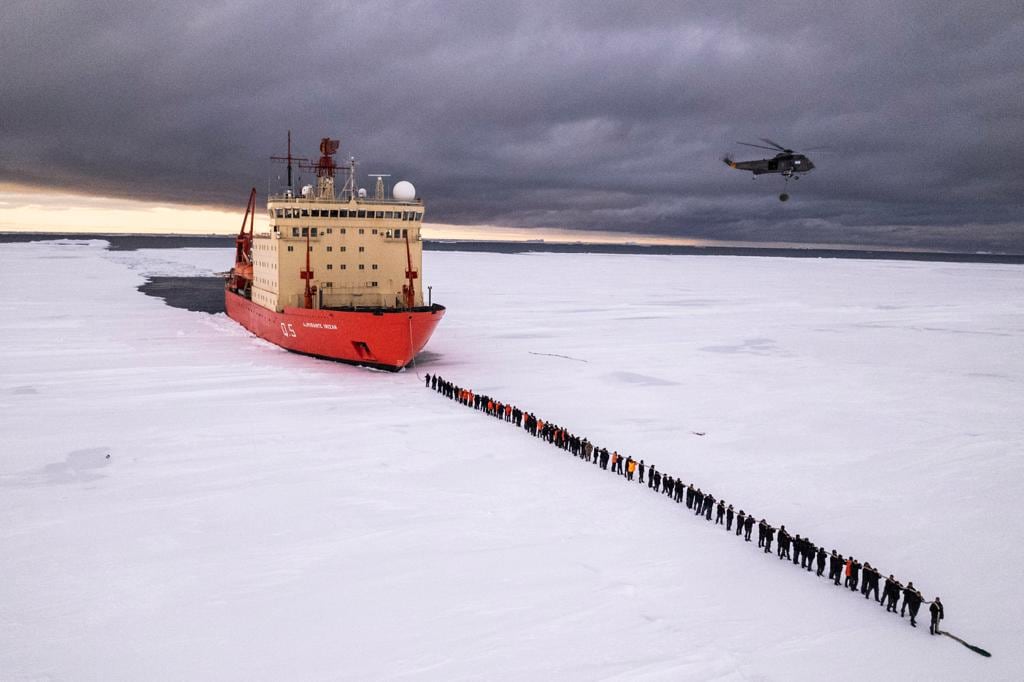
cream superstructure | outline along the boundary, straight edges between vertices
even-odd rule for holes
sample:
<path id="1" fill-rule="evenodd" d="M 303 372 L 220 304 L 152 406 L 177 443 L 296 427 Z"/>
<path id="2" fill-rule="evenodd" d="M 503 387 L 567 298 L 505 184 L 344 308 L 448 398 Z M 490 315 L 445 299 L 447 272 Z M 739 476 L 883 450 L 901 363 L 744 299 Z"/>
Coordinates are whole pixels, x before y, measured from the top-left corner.
<path id="1" fill-rule="evenodd" d="M 270 233 L 256 234 L 252 245 L 253 269 L 252 302 L 275 312 L 304 305 L 307 239 L 309 248 L 310 283 L 315 289 L 312 299 L 313 308 L 409 308 L 406 287 L 410 286 L 409 263 L 412 271 L 413 307 L 423 306 L 421 229 L 424 207 L 418 198 L 405 201 L 385 198 L 381 178 L 377 179 L 377 190 L 373 198 L 366 197 L 364 191 L 354 189 L 354 163 L 350 169 L 350 180 L 340 197 L 335 194 L 333 177 L 319 177 L 317 186 L 307 188 L 298 196 L 288 192 L 268 197 Z"/>

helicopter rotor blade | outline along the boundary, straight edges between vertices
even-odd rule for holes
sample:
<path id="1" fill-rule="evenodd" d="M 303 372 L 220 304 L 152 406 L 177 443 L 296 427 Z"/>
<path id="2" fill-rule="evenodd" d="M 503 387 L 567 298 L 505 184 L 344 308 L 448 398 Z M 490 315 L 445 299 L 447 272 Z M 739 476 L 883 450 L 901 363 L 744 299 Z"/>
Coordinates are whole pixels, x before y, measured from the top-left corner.
<path id="1" fill-rule="evenodd" d="M 779 149 L 762 145 L 755 144 L 743 142 L 736 142 L 739 144 L 756 148 L 763 149 L 771 151 L 779 151 Z"/>
<path id="2" fill-rule="evenodd" d="M 763 141 L 771 145 L 778 150 L 783 152 L 792 153 L 792 150 L 788 149 L 769 139 L 765 138 L 759 138 Z"/>

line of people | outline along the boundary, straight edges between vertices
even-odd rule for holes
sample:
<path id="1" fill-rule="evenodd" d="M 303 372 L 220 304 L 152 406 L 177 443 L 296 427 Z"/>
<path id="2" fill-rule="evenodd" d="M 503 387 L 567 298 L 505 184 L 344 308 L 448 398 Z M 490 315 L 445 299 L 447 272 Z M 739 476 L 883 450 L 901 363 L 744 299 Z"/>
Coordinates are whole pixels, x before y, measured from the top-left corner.
<path id="1" fill-rule="evenodd" d="M 513 405 L 456 385 L 436 375 L 426 374 L 425 386 L 461 404 L 515 425 L 528 433 L 604 470 L 609 470 L 627 480 L 646 485 L 650 489 L 666 496 L 694 513 L 732 533 L 735 520 L 735 534 L 750 543 L 755 524 L 758 530 L 758 547 L 771 556 L 774 541 L 778 559 L 791 562 L 808 572 L 814 571 L 822 578 L 827 564 L 829 580 L 869 599 L 873 598 L 889 612 L 896 613 L 902 595 L 901 619 L 909 612 L 911 625 L 916 627 L 916 618 L 923 602 L 930 604 L 930 634 L 939 634 L 939 623 L 944 617 L 944 609 L 939 597 L 927 602 L 911 581 L 905 586 L 890 573 L 879 596 L 879 588 L 882 573 L 868 563 L 863 563 L 852 557 L 845 557 L 834 549 L 830 553 L 804 536 L 791 534 L 783 524 L 776 529 L 763 518 L 759 519 L 741 509 L 737 513 L 733 505 L 701 489 L 640 460 L 597 446 L 557 425 L 542 419 Z"/>

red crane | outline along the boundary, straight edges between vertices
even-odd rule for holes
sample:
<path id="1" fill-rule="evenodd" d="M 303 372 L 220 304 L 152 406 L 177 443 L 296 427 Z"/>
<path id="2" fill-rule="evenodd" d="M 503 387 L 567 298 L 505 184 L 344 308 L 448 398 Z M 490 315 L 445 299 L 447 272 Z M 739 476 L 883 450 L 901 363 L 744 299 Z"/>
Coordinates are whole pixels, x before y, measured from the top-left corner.
<path id="1" fill-rule="evenodd" d="M 256 209 L 256 187 L 251 190 L 239 234 L 236 238 L 236 256 L 235 265 L 232 271 L 232 287 L 237 291 L 243 291 L 250 287 L 253 279 L 252 251 L 254 218 Z M 248 231 L 246 231 L 246 224 L 248 220 Z"/>

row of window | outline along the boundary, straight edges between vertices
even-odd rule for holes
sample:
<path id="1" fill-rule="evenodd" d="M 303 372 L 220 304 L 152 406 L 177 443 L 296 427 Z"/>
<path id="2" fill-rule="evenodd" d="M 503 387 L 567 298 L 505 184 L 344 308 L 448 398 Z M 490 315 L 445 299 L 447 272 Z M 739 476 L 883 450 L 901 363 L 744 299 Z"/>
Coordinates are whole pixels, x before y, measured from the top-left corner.
<path id="1" fill-rule="evenodd" d="M 346 218 L 379 219 L 411 221 L 419 221 L 422 217 L 422 211 L 392 211 L 356 209 L 332 209 L 279 208 L 270 210 L 270 217 L 282 219 L 311 218 Z"/>
<path id="2" fill-rule="evenodd" d="M 347 269 L 347 264 L 342 263 L 338 265 L 339 269 L 343 270 Z M 325 265 L 327 270 L 332 270 L 334 265 L 329 263 Z M 365 270 L 365 264 L 358 264 L 358 270 Z M 371 264 L 371 270 L 378 270 L 378 264 Z"/>
<path id="3" fill-rule="evenodd" d="M 317 237 L 318 235 L 333 234 L 333 228 L 320 229 L 319 232 L 317 227 L 292 227 L 292 237 L 306 236 Z M 408 229 L 380 230 L 374 228 L 370 230 L 372 235 L 382 234 L 386 238 L 404 238 L 408 237 Z M 365 234 L 365 228 L 358 228 L 358 234 L 361 235 Z M 346 228 L 339 228 L 339 234 L 347 234 Z"/>
<path id="4" fill-rule="evenodd" d="M 320 283 L 323 288 L 332 288 L 334 283 L 330 281 Z M 378 287 L 378 281 L 370 281 L 366 283 L 366 287 Z"/>
<path id="5" fill-rule="evenodd" d="M 290 244 L 287 248 L 287 251 L 294 252 L 295 246 Z M 365 246 L 358 246 L 358 252 L 361 253 L 365 252 Z M 348 247 L 344 246 L 340 246 L 339 249 L 340 252 L 346 252 Z M 330 246 L 326 246 L 326 252 L 333 252 L 333 246 L 328 245 Z M 312 253 L 314 252 L 314 247 L 309 245 L 309 252 Z"/>

